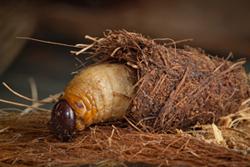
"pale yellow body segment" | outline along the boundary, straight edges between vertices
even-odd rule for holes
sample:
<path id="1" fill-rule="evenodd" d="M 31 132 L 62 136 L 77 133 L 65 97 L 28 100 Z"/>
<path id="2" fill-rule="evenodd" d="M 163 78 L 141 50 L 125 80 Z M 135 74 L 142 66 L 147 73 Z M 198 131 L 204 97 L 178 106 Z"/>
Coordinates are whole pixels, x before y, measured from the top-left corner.
<path id="1" fill-rule="evenodd" d="M 117 64 L 101 64 L 88 67 L 89 68 L 84 69 L 73 78 L 70 82 L 65 89 L 63 99 L 67 100 L 70 105 L 73 109 L 76 115 L 76 127 L 79 131 L 92 124 L 105 121 L 112 119 L 117 119 L 121 118 L 125 115 L 129 105 L 130 100 L 133 95 L 134 91 L 135 78 L 131 69 L 125 65 Z"/>

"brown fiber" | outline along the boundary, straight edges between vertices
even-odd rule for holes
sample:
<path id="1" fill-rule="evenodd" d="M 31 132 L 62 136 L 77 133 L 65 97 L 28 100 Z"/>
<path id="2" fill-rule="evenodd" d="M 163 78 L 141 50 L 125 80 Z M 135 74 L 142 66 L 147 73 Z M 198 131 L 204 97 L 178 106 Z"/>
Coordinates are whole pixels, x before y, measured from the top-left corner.
<path id="1" fill-rule="evenodd" d="M 237 111 L 242 101 L 249 97 L 249 88 L 248 77 L 242 65 L 244 61 L 233 62 L 205 54 L 201 49 L 197 49 L 186 46 L 180 49 L 176 48 L 175 41 L 170 41 L 160 42 L 145 37 L 140 34 L 124 31 L 108 31 L 102 39 L 95 39 L 91 38 L 94 42 L 87 51 L 92 53 L 91 55 L 102 61 L 112 61 L 126 64 L 136 70 L 138 80 L 136 88 L 136 94 L 132 101 L 129 116 L 134 123 L 139 127 L 147 131 L 165 131 L 174 130 L 177 128 L 186 129 L 198 123 L 205 124 L 215 122 L 221 117 Z"/>
<path id="2" fill-rule="evenodd" d="M 226 148 L 212 143 L 209 143 L 199 137 L 194 137 L 186 133 L 168 134 L 161 134 L 141 132 L 136 131 L 132 128 L 125 125 L 121 127 L 121 123 L 116 123 L 117 125 L 100 125 L 91 127 L 82 132 L 77 137 L 74 141 L 68 143 L 64 143 L 56 139 L 49 131 L 47 125 L 50 115 L 48 112 L 42 112 L 30 113 L 22 116 L 16 112 L 1 112 L 0 115 L 0 166 L 9 166 L 13 165 L 20 166 L 69 166 L 82 164 L 94 164 L 98 166 L 102 166 L 112 165 L 116 166 L 127 165 L 131 166 L 137 164 L 163 165 L 188 166 L 200 166 L 204 165 L 211 166 L 247 166 L 250 161 L 250 156 Z M 245 141 L 249 144 L 249 136 Z M 208 130 L 206 134 L 210 134 Z"/>

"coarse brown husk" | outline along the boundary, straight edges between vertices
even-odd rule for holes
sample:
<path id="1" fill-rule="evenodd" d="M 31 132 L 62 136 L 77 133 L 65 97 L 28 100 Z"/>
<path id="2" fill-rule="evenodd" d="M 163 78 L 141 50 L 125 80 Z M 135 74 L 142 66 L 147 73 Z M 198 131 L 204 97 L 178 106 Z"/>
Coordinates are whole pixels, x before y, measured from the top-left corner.
<path id="1" fill-rule="evenodd" d="M 177 49 L 174 41 L 158 42 L 154 40 L 144 37 L 140 34 L 124 31 L 108 31 L 104 34 L 104 38 L 94 40 L 93 46 L 88 50 L 92 56 L 97 58 L 101 61 L 112 61 L 121 63 L 125 63 L 136 70 L 138 81 L 136 87 L 136 93 L 131 103 L 128 116 L 133 123 L 138 127 L 144 130 L 153 132 L 158 131 L 171 131 L 177 128 L 186 129 L 198 123 L 205 124 L 214 122 L 217 123 L 220 117 L 237 111 L 242 101 L 249 97 L 249 88 L 248 77 L 242 65 L 245 61 L 240 61 L 235 63 L 221 58 L 213 57 L 204 53 L 201 49 L 197 49 L 186 46 L 183 48 Z"/>
<path id="2" fill-rule="evenodd" d="M 166 134 L 139 132 L 124 122 L 115 122 L 108 124 L 93 126 L 82 131 L 72 142 L 64 143 L 57 139 L 50 132 L 48 128 L 47 123 L 50 117 L 50 112 L 34 112 L 23 115 L 18 112 L 0 112 L 0 166 L 71 166 L 91 164 L 95 166 L 142 166 L 156 166 L 160 165 L 169 166 L 249 166 L 250 158 L 249 150 L 250 144 L 250 139 L 249 132 L 250 128 L 249 120 L 244 121 L 240 120 L 240 128 L 220 128 L 226 143 L 220 146 L 211 140 L 214 140 L 213 133 L 207 128 L 185 133 Z M 230 140 L 235 141 L 229 146 L 226 145 Z M 246 114 L 250 115 L 249 108 Z"/>

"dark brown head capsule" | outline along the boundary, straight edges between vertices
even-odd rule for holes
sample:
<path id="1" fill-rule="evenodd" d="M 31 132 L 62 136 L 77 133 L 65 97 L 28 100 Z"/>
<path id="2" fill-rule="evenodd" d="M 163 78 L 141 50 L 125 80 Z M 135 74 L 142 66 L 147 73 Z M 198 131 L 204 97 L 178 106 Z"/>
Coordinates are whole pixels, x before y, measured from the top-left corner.
<path id="1" fill-rule="evenodd" d="M 76 117 L 74 112 L 70 105 L 68 104 L 66 100 L 60 99 L 54 106 L 51 114 L 50 127 L 51 131 L 60 139 L 63 141 L 68 141 L 73 138 L 74 134 L 75 134 L 76 124 Z"/>

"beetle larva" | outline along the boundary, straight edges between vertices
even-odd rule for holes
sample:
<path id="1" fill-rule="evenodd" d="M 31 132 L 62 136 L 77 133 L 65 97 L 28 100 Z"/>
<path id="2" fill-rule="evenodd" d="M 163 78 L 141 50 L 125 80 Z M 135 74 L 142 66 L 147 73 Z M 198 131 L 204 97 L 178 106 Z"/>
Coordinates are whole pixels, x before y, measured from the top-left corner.
<path id="1" fill-rule="evenodd" d="M 133 94 L 133 87 L 135 80 L 133 72 L 130 68 L 125 65 L 119 64 L 101 64 L 88 67 L 77 74 L 69 83 L 66 87 L 64 91 L 64 95 L 60 99 L 55 105 L 52 111 L 50 123 L 52 131 L 62 140 L 67 140 L 71 138 L 77 130 L 79 131 L 92 124 L 105 121 L 112 119 L 118 119 L 124 116 L 129 105 L 130 100 Z"/>

